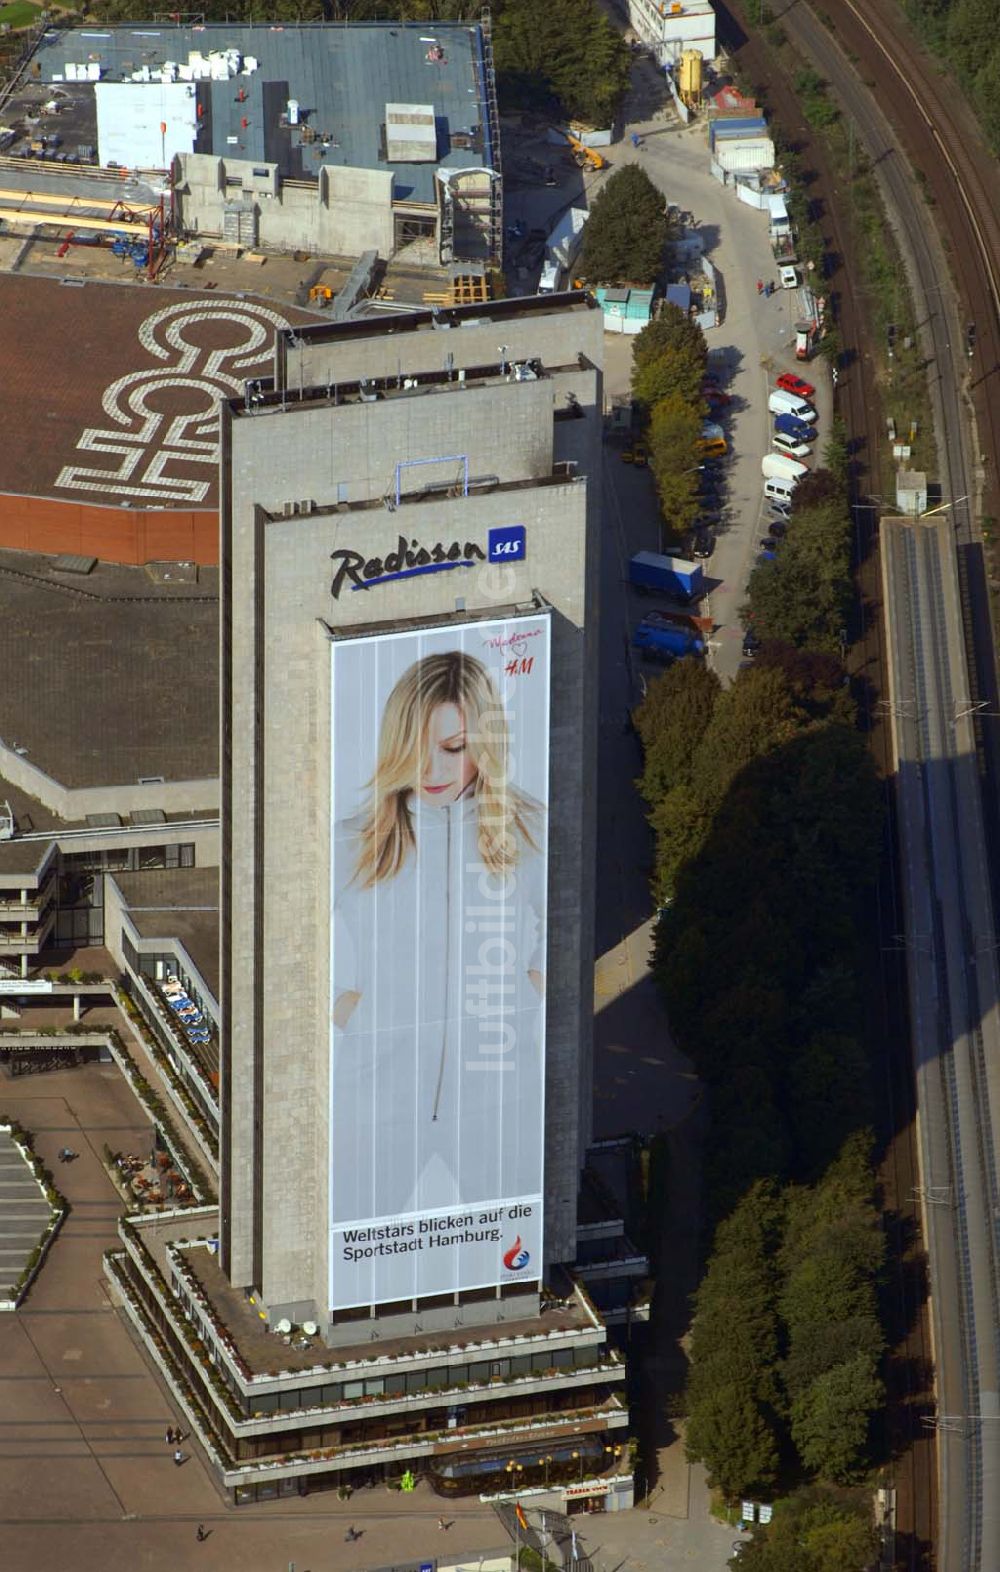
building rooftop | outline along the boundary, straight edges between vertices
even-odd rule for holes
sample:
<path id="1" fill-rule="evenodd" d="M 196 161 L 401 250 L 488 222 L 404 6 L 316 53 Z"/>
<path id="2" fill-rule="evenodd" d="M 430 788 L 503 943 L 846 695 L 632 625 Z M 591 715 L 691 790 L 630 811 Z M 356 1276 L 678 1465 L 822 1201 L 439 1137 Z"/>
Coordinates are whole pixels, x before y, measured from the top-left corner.
<path id="1" fill-rule="evenodd" d="M 306 314 L 249 300 L 177 290 L 91 282 L 68 289 L 54 279 L 0 274 L 0 430 L 19 437 L 0 444 L 0 491 L 91 504 L 214 509 L 218 506 L 217 422 L 203 378 L 211 377 L 220 394 L 239 392 L 245 378 L 272 373 L 274 331 L 309 319 Z M 260 356 L 247 357 L 248 342 Z M 151 397 L 150 411 L 137 407 Z M 107 443 L 129 444 L 110 450 Z"/>
<path id="2" fill-rule="evenodd" d="M 2 741 L 51 777 L 70 788 L 136 783 L 140 778 L 162 777 L 168 781 L 213 779 L 218 773 L 218 591 L 216 570 L 200 568 L 197 581 L 160 583 L 145 569 L 98 564 L 87 577 L 55 571 L 52 558 L 2 551 L 0 573 L 4 607 L 5 695 Z"/>
<path id="3" fill-rule="evenodd" d="M 475 327 L 550 317 L 559 312 L 587 313 L 596 309 L 595 299 L 588 291 L 575 290 L 554 294 L 513 297 L 489 302 L 447 307 L 443 306 L 337 322 L 312 319 L 300 327 L 293 326 L 279 335 L 279 350 L 290 366 L 298 345 L 315 346 L 399 335 L 438 333 L 463 326 Z"/>
<path id="4" fill-rule="evenodd" d="M 172 940 L 182 945 L 216 1000 L 219 996 L 219 870 L 211 866 L 186 869 L 156 870 L 113 874 L 128 909 L 129 916 L 142 938 Z"/>
<path id="5" fill-rule="evenodd" d="M 395 199 L 435 202 L 435 167 L 467 168 L 492 164 L 480 27 L 455 23 L 267 24 L 174 25 L 159 22 L 140 26 L 91 26 L 45 33 L 36 55 L 41 84 L 65 93 L 73 123 L 73 145 L 98 143 L 96 93 L 99 83 L 126 83 L 135 91 L 136 119 L 150 119 L 140 100 L 182 97 L 191 87 L 198 107 L 188 145 L 171 147 L 149 167 L 164 168 L 172 153 L 193 151 L 278 166 L 285 177 L 315 179 L 324 164 L 392 171 Z M 399 144 L 400 151 L 419 152 L 419 158 L 392 161 L 386 156 L 386 106 L 398 109 L 432 105 L 435 137 L 432 159 L 426 162 L 427 150 Z M 113 114 L 128 116 L 132 107 L 118 95 Z M 5 121 L 11 125 L 20 104 L 6 108 Z"/>
<path id="6" fill-rule="evenodd" d="M 219 1319 L 230 1333 L 239 1353 L 256 1376 L 277 1369 L 303 1371 L 335 1363 L 346 1367 L 356 1361 L 367 1366 L 371 1375 L 379 1374 L 372 1361 L 398 1359 L 439 1351 L 444 1346 L 457 1352 L 503 1340 L 589 1330 L 598 1324 L 566 1279 L 566 1297 L 531 1319 L 517 1319 L 516 1300 L 497 1302 L 508 1320 L 428 1332 L 409 1337 L 386 1338 L 374 1343 L 364 1335 L 365 1322 L 359 1323 L 358 1345 L 327 1346 L 319 1336 L 312 1338 L 309 1347 L 300 1349 L 268 1329 L 241 1289 L 234 1288 L 211 1253 L 202 1247 L 180 1250 L 186 1265 L 193 1271 Z"/>

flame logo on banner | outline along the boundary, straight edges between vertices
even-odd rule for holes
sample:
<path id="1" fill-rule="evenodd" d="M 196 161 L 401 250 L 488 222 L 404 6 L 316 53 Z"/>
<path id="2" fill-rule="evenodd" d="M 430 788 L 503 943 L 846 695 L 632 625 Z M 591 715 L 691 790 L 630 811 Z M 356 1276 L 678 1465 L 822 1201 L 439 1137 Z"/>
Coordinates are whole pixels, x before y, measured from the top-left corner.
<path id="1" fill-rule="evenodd" d="M 522 1240 L 518 1234 L 512 1247 L 503 1254 L 503 1265 L 509 1271 L 518 1271 L 524 1268 L 530 1260 L 530 1253 L 522 1247 Z"/>

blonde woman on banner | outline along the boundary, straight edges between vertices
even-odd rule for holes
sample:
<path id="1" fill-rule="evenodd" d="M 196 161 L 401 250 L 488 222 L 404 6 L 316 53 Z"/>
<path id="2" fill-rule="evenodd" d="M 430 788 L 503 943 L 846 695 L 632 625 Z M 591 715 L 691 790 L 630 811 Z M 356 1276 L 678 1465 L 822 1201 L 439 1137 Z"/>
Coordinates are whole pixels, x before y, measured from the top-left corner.
<path id="1" fill-rule="evenodd" d="M 343 1222 L 459 1208 L 539 1192 L 541 1180 L 542 1037 L 545 939 L 545 809 L 511 781 L 511 714 L 524 707 L 517 743 L 545 747 L 546 672 L 540 660 L 532 694 L 523 679 L 506 680 L 507 703 L 483 659 L 454 646 L 417 658 L 395 680 L 381 713 L 375 761 L 360 812 L 337 823 L 334 837 L 333 1068 L 334 1145 L 332 1194 L 335 1219 Z M 334 747 L 348 744 L 339 728 Z M 496 664 L 504 666 L 503 640 Z"/>

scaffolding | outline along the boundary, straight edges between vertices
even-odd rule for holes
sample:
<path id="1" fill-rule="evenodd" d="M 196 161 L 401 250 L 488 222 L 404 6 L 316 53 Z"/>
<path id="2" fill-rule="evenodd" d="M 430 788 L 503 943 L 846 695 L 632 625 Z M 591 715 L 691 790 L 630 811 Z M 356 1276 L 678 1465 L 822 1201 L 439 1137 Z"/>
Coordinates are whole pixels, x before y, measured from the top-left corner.
<path id="1" fill-rule="evenodd" d="M 108 240 L 118 255 L 128 256 L 153 279 L 167 253 L 167 217 L 163 196 L 154 204 L 139 204 L 97 196 L 80 197 L 57 193 L 0 188 L 0 222 L 12 231 L 27 231 L 30 237 L 46 229 L 59 231 L 60 257 L 64 256 L 70 244 L 81 245 L 83 235 L 93 236 L 91 243 Z"/>
<path id="2" fill-rule="evenodd" d="M 489 259 L 494 266 L 503 266 L 503 204 L 502 159 L 499 111 L 492 40 L 492 25 L 490 8 L 486 5 L 481 12 L 481 29 L 483 80 L 482 86 L 489 126 L 490 165 L 492 170 L 490 216 Z"/>

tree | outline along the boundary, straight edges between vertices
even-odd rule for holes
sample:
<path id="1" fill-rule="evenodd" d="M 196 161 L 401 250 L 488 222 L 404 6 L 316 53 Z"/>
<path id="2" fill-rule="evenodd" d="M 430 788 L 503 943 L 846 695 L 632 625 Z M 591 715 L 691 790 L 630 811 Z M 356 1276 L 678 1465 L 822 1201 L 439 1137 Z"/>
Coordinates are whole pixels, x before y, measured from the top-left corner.
<path id="1" fill-rule="evenodd" d="M 793 1439 L 805 1467 L 834 1483 L 848 1483 L 865 1473 L 868 1462 L 866 1451 L 872 1416 L 883 1403 L 885 1391 L 870 1353 L 859 1351 L 822 1374 L 793 1404 L 791 1422 Z"/>
<path id="2" fill-rule="evenodd" d="M 595 200 L 584 232 L 581 253 L 581 271 L 592 283 L 649 285 L 655 281 L 661 270 L 668 231 L 664 198 L 642 168 L 635 164 L 624 166 L 610 176 Z M 532 7 L 532 14 L 537 15 L 539 7 Z"/>
<path id="3" fill-rule="evenodd" d="M 688 778 L 691 758 L 710 722 L 715 702 L 721 691 L 720 679 L 702 661 L 691 658 L 679 661 L 650 683 L 643 701 L 634 712 L 633 719 L 643 747 L 643 772 L 638 783 L 639 789 L 648 804 L 655 806 L 672 787 L 684 784 Z"/>
<path id="4" fill-rule="evenodd" d="M 775 1428 L 744 1384 L 735 1380 L 713 1385 L 699 1404 L 690 1411 L 686 1431 L 686 1452 L 690 1460 L 705 1462 L 710 1485 L 719 1489 L 727 1500 L 731 1501 L 751 1491 L 769 1494 L 777 1477 L 779 1454 Z"/>
<path id="5" fill-rule="evenodd" d="M 549 0 L 541 7 L 532 0 L 503 0 L 493 31 L 498 87 L 503 104 L 525 107 L 557 107 L 567 116 L 578 117 L 597 126 L 610 126 L 628 85 L 630 62 L 629 48 L 594 0 Z"/>
<path id="6" fill-rule="evenodd" d="M 690 862 L 701 848 L 711 827 L 711 814 L 707 805 L 687 784 L 681 783 L 667 791 L 657 802 L 649 817 L 656 839 L 656 867 L 653 891 L 658 907 L 673 898 L 678 869 Z"/>
<path id="7" fill-rule="evenodd" d="M 703 404 L 701 390 L 707 359 L 707 346 L 702 329 L 674 304 L 666 302 L 656 317 L 637 335 L 633 343 L 632 389 L 636 400 L 648 408 L 670 393 L 677 393 L 701 411 Z"/>
<path id="8" fill-rule="evenodd" d="M 795 487 L 792 494 L 791 512 L 794 519 L 817 504 L 834 499 L 845 500 L 844 480 L 840 475 L 830 468 L 821 467 L 805 475 Z"/>
<path id="9" fill-rule="evenodd" d="M 824 1487 L 810 1486 L 777 1502 L 771 1524 L 766 1531 L 756 1532 L 752 1541 L 747 1544 L 740 1559 L 741 1572 L 855 1572 L 872 1564 L 877 1550 L 877 1541 L 870 1514 L 867 1497 L 861 1496 L 855 1501 L 840 1492 L 835 1496 Z"/>
<path id="10" fill-rule="evenodd" d="M 704 417 L 707 412 L 707 405 L 701 393 L 704 370 L 704 361 L 693 348 L 667 348 L 656 358 L 634 367 L 632 375 L 632 390 L 635 401 L 647 411 L 665 397 L 675 393 Z"/>
<path id="11" fill-rule="evenodd" d="M 768 1486 L 776 1478 L 778 1447 L 773 1407 L 777 1392 L 774 1370 L 778 1349 L 774 1255 L 781 1228 L 781 1200 L 773 1185 L 757 1184 L 716 1232 L 713 1250 L 703 1282 L 698 1289 L 692 1330 L 686 1442 L 689 1457 L 704 1461 L 711 1477 L 729 1499 L 750 1488 Z"/>
<path id="12" fill-rule="evenodd" d="M 749 601 L 743 615 L 762 639 L 826 650 L 838 649 L 851 609 L 852 589 L 849 574 L 850 526 L 844 503 L 829 497 L 825 502 L 794 510 L 795 525 L 775 557 L 756 566 L 749 580 Z"/>
<path id="13" fill-rule="evenodd" d="M 648 435 L 650 467 L 653 471 L 663 518 L 674 531 L 682 531 L 692 524 L 698 513 L 696 477 L 698 470 L 698 444 L 702 423 L 700 413 L 676 393 L 659 400 L 652 410 Z"/>
<path id="14" fill-rule="evenodd" d="M 707 359 L 707 345 L 702 329 L 677 306 L 667 301 L 654 319 L 643 328 L 633 341 L 633 367 L 639 368 L 659 359 L 665 352 L 691 352 L 700 358 L 703 369 Z"/>
<path id="15" fill-rule="evenodd" d="M 789 1062 L 785 1099 L 791 1128 L 797 1140 L 797 1170 L 805 1179 L 816 1179 L 822 1174 L 847 1136 L 867 1122 L 871 1107 L 870 1073 L 864 1049 L 857 1037 L 840 1032 L 823 1031 L 807 1036 L 798 1053 Z"/>
<path id="16" fill-rule="evenodd" d="M 739 771 L 753 760 L 790 740 L 803 723 L 804 718 L 798 710 L 781 673 L 773 669 L 751 667 L 741 672 L 736 682 L 720 696 L 692 765 L 692 779 L 696 790 L 709 802 L 718 803 Z"/>

